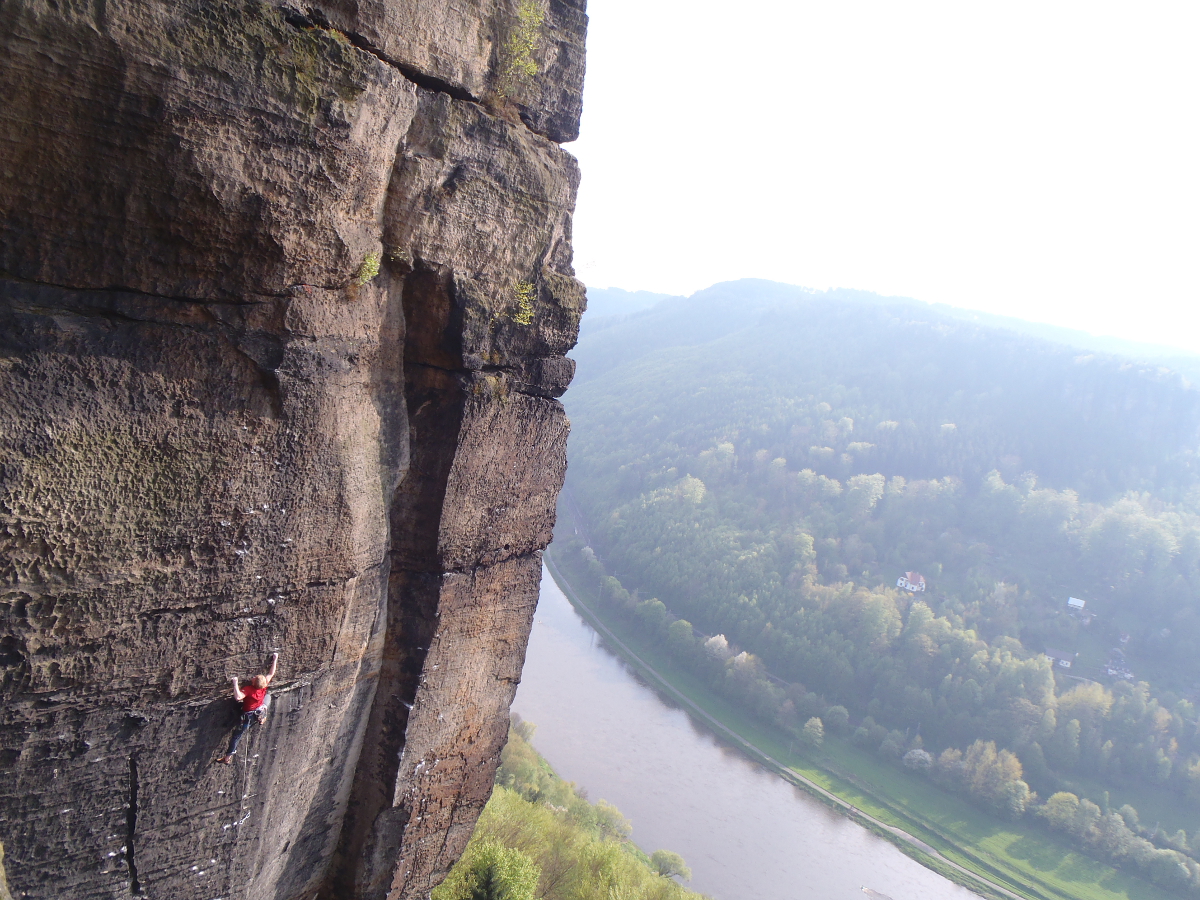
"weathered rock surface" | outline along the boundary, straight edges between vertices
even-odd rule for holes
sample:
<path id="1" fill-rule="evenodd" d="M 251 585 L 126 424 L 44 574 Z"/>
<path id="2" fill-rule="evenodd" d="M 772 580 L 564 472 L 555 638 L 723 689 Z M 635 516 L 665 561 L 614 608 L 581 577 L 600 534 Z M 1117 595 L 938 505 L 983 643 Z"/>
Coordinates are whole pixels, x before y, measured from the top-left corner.
<path id="1" fill-rule="evenodd" d="M 12 896 L 8 889 L 6 873 L 4 868 L 3 859 L 3 844 L 0 842 L 0 900 L 12 900 Z"/>
<path id="2" fill-rule="evenodd" d="M 586 18 L 581 0 L 338 0 L 300 10 L 255 0 L 0 0 L 0 600 L 0 837 L 13 896 L 35 898 L 401 898 L 425 896 L 460 852 L 488 795 L 520 670 L 565 461 L 566 420 L 557 400 L 574 371 L 569 359 L 584 301 L 570 266 L 570 219 L 578 177 L 573 159 L 556 145 L 577 133 Z M 258 671 L 275 648 L 282 656 L 269 719 L 247 736 L 233 766 L 214 765 L 235 718 L 226 680 Z"/>

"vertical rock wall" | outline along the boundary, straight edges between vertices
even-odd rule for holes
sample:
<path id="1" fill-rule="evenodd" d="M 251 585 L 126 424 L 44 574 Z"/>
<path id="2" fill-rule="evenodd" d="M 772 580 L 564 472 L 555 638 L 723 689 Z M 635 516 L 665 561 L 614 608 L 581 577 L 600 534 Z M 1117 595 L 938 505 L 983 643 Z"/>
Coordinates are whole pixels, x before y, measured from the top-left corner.
<path id="1" fill-rule="evenodd" d="M 304 9 L 248 0 L 0 0 L 0 546 L 0 836 L 14 897 L 298 900 L 425 897 L 463 847 L 489 791 L 520 669 L 565 460 L 566 419 L 556 398 L 567 386 L 583 293 L 570 268 L 570 218 L 577 182 L 574 160 L 557 145 L 576 136 L 583 71 L 584 0 L 336 0 Z M 276 648 L 282 656 L 268 722 L 248 735 L 232 767 L 214 765 L 235 719 L 226 681 L 256 672 Z"/>

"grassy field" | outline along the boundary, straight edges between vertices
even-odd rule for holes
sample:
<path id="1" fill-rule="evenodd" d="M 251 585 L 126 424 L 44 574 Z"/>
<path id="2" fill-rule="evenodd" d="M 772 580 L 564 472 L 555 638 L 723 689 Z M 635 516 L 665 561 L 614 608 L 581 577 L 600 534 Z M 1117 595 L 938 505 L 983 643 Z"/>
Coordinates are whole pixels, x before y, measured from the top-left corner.
<path id="1" fill-rule="evenodd" d="M 818 753 L 805 753 L 781 731 L 766 726 L 720 696 L 714 695 L 700 680 L 682 668 L 658 646 L 645 642 L 625 623 L 606 617 L 602 622 L 675 689 L 721 723 L 784 765 L 880 820 L 901 829 L 939 851 L 943 856 L 1021 895 L 1038 900 L 1168 900 L 1172 897 L 1147 881 L 1083 855 L 1033 821 L 1003 822 L 923 778 L 896 768 L 842 738 L 829 737 Z M 570 561 L 555 555 L 556 579 L 569 598 L 590 618 L 595 617 L 595 598 L 573 588 L 582 583 Z M 892 841 L 923 863 L 965 884 L 963 877 L 895 837 Z"/>

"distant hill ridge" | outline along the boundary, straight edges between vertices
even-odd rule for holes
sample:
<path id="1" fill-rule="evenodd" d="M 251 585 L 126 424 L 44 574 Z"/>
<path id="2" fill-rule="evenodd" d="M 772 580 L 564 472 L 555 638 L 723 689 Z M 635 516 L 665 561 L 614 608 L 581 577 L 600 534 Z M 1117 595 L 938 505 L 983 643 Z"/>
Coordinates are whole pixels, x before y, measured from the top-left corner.
<path id="1" fill-rule="evenodd" d="M 1194 384 L 1200 384 L 1200 355 L 1172 346 L 1133 341 L 1117 337 L 1091 334 L 1085 331 L 941 304 L 929 304 L 912 298 L 883 296 L 863 291 L 841 288 L 822 291 L 757 279 L 742 279 L 717 284 L 690 296 L 698 297 L 712 291 L 741 293 L 740 287 L 756 294 L 764 290 L 772 302 L 788 300 L 788 291 L 793 292 L 791 299 L 823 297 L 841 301 L 878 302 L 911 304 L 915 310 L 989 327 L 1003 329 L 1082 350 L 1124 357 L 1137 362 L 1166 367 L 1178 372 Z M 585 333 L 614 324 L 618 318 L 647 311 L 666 300 L 686 301 L 688 297 L 647 291 L 588 287 L 588 312 L 582 326 Z"/>
<path id="2" fill-rule="evenodd" d="M 579 369 L 567 402 L 575 418 L 605 394 L 631 402 L 647 382 L 655 386 L 647 407 L 696 403 L 692 426 L 712 441 L 738 430 L 744 440 L 751 430 L 764 451 L 833 478 L 875 472 L 912 478 L 959 476 L 974 482 L 994 468 L 1011 478 L 1030 471 L 1051 486 L 1073 488 L 1089 498 L 1111 497 L 1129 490 L 1151 490 L 1163 498 L 1179 497 L 1195 483 L 1200 431 L 1200 393 L 1178 369 L 1066 343 L 1016 329 L 1017 320 L 951 312 L 912 300 L 843 289 L 818 291 L 766 281 L 748 279 L 718 284 L 687 297 L 667 297 L 647 306 L 654 296 L 594 291 L 601 309 L 644 307 L 585 320 L 575 355 Z M 707 391 L 707 403 L 695 401 L 696 390 Z"/>

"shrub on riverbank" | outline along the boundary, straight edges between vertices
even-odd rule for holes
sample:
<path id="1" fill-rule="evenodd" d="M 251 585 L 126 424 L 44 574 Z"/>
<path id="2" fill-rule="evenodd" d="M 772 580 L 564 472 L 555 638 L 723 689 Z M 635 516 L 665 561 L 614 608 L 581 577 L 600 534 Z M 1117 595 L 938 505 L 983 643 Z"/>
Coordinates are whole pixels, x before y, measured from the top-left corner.
<path id="1" fill-rule="evenodd" d="M 954 748 L 948 748 L 939 755 L 933 770 L 939 781 L 1010 819 L 1020 818 L 1035 797 L 1023 779 L 1023 769 L 1017 756 L 1010 751 L 998 748 L 994 742 L 977 740 L 971 744 L 966 753 Z"/>
<path id="2" fill-rule="evenodd" d="M 687 890 L 671 878 L 660 874 L 662 858 L 676 863 L 670 870 L 677 873 L 687 870 L 681 857 L 670 852 L 660 853 L 660 865 L 653 867 L 649 858 L 630 841 L 631 826 L 616 808 L 602 799 L 593 805 L 575 785 L 560 779 L 530 743 L 535 727 L 514 716 L 508 743 L 502 752 L 495 790 L 479 820 L 467 849 L 441 886 L 432 891 L 432 900 L 554 900 L 701 900 L 703 896 Z"/>

